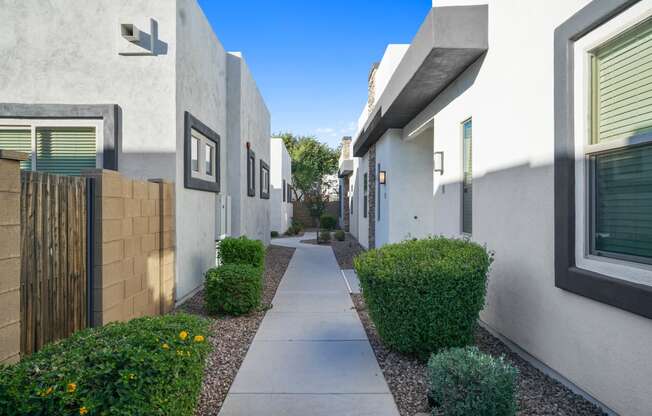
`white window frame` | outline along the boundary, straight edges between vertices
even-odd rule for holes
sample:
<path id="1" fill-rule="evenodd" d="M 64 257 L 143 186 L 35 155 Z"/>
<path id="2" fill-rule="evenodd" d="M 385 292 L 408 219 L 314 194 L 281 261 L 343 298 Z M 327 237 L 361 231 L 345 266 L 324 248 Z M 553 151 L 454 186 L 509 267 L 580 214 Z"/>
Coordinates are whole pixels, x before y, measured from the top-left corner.
<path id="1" fill-rule="evenodd" d="M 217 148 L 215 143 L 203 134 L 194 128 L 191 128 L 191 141 L 194 139 L 198 140 L 199 144 L 198 151 L 198 171 L 194 171 L 191 165 L 191 176 L 194 178 L 207 181 L 215 182 L 216 178 L 216 171 L 217 163 L 216 158 L 217 152 Z M 206 146 L 213 148 L 212 170 L 212 174 L 206 174 L 206 163 L 205 159 L 206 155 Z M 191 149 L 192 147 L 192 141 L 191 143 Z M 192 156 L 191 158 L 191 164 L 192 162 Z"/>
<path id="2" fill-rule="evenodd" d="M 602 143 L 592 144 L 591 130 L 592 112 L 590 95 L 591 91 L 591 54 L 597 48 L 636 25 L 652 17 L 652 0 L 643 0 L 575 42 L 574 95 L 575 163 L 575 198 L 577 202 L 575 208 L 575 236 L 575 254 L 577 267 L 619 279 L 641 284 L 652 285 L 652 265 L 610 257 L 597 256 L 591 253 L 591 191 L 590 156 L 596 153 L 635 145 L 652 141 L 652 134 L 636 136 L 630 139 L 616 139 Z"/>
<path id="3" fill-rule="evenodd" d="M 103 168 L 103 151 L 104 147 L 103 126 L 103 120 L 95 119 L 14 119 L 9 118 L 5 119 L 0 119 L 0 129 L 7 130 L 21 130 L 30 129 L 31 133 L 31 170 L 36 171 L 37 164 L 36 147 L 36 129 L 41 128 L 74 127 L 91 127 L 95 129 L 96 147 L 96 168 L 100 169 Z"/>

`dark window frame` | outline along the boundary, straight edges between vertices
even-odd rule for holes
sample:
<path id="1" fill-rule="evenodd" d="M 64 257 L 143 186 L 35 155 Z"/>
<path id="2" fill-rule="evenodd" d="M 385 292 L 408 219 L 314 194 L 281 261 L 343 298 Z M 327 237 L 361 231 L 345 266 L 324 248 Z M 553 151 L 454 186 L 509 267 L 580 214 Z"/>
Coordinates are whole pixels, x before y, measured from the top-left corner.
<path id="1" fill-rule="evenodd" d="M 368 190 L 368 173 L 364 173 L 363 178 L 363 216 L 364 218 L 368 218 L 368 197 L 369 199 Z"/>
<path id="2" fill-rule="evenodd" d="M 292 186 L 288 184 L 287 187 L 287 201 L 288 203 L 292 203 L 293 202 L 293 198 L 292 194 L 293 190 Z"/>
<path id="3" fill-rule="evenodd" d="M 623 0 L 606 2 L 594 0 L 554 30 L 554 77 L 555 141 L 554 176 L 555 202 L 555 285 L 559 288 L 630 312 L 648 318 L 652 318 L 652 286 L 616 278 L 577 267 L 575 256 L 575 148 L 574 125 L 574 42 L 640 1 L 638 0 Z"/>
<path id="4" fill-rule="evenodd" d="M 220 193 L 220 172 L 221 168 L 220 159 L 220 136 L 214 131 L 192 115 L 192 114 L 186 111 L 184 114 L 184 184 L 185 188 L 208 192 Z M 196 130 L 215 144 L 215 181 L 210 181 L 192 176 L 191 162 L 192 130 Z"/>
<path id="5" fill-rule="evenodd" d="M 255 182 L 255 152 L 249 148 L 247 151 L 247 195 L 250 197 L 256 197 Z"/>
<path id="6" fill-rule="evenodd" d="M 270 199 L 270 172 L 269 165 L 261 159 L 259 163 L 260 169 L 260 199 Z M 267 177 L 265 182 L 264 178 L 264 174 L 265 170 L 267 173 Z M 267 192 L 265 192 L 265 188 L 267 188 Z"/>
<path id="7" fill-rule="evenodd" d="M 282 201 L 285 202 L 286 202 L 287 192 L 287 186 L 286 181 L 284 178 L 282 181 Z"/>

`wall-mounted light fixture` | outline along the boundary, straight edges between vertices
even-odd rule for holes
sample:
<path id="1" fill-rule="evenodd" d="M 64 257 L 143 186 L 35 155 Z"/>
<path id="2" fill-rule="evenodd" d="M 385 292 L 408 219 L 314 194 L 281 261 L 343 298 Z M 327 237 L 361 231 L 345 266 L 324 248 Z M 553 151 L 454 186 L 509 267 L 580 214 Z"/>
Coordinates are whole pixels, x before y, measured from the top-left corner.
<path id="1" fill-rule="evenodd" d="M 444 171 L 444 151 L 434 152 L 434 172 L 436 173 L 440 173 L 440 175 L 443 175 Z"/>
<path id="2" fill-rule="evenodd" d="M 379 182 L 381 185 L 385 185 L 386 183 L 386 171 L 379 171 Z"/>

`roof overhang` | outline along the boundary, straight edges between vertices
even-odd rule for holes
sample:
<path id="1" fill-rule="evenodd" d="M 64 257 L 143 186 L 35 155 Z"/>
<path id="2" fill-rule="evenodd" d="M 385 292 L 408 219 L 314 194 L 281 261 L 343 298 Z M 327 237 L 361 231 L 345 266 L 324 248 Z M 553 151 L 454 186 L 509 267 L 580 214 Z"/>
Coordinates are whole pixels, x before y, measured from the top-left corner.
<path id="1" fill-rule="evenodd" d="M 470 6 L 438 7 L 432 8 L 395 71 L 375 107 L 374 112 L 357 138 L 354 145 L 354 157 L 362 157 L 375 142 L 389 129 L 402 128 L 429 104 L 453 81 L 488 49 L 488 6 L 484 5 Z"/>
<path id="2" fill-rule="evenodd" d="M 339 169 L 339 177 L 344 177 L 349 175 L 353 173 L 353 160 L 351 159 L 345 159 L 340 162 Z"/>

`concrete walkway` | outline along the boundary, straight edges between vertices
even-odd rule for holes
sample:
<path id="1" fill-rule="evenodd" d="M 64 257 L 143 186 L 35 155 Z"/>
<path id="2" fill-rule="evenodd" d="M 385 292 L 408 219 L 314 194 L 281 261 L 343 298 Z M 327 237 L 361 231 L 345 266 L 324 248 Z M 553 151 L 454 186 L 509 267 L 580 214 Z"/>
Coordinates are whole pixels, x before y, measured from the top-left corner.
<path id="1" fill-rule="evenodd" d="M 274 239 L 274 244 L 296 247 L 296 251 L 273 300 L 273 308 L 268 311 L 243 362 L 220 412 L 220 416 L 266 415 L 271 416 L 334 416 L 398 416 L 398 411 L 351 300 L 342 274 L 330 247 L 302 244 L 299 240 L 315 238 L 314 234 L 298 238 Z"/>

